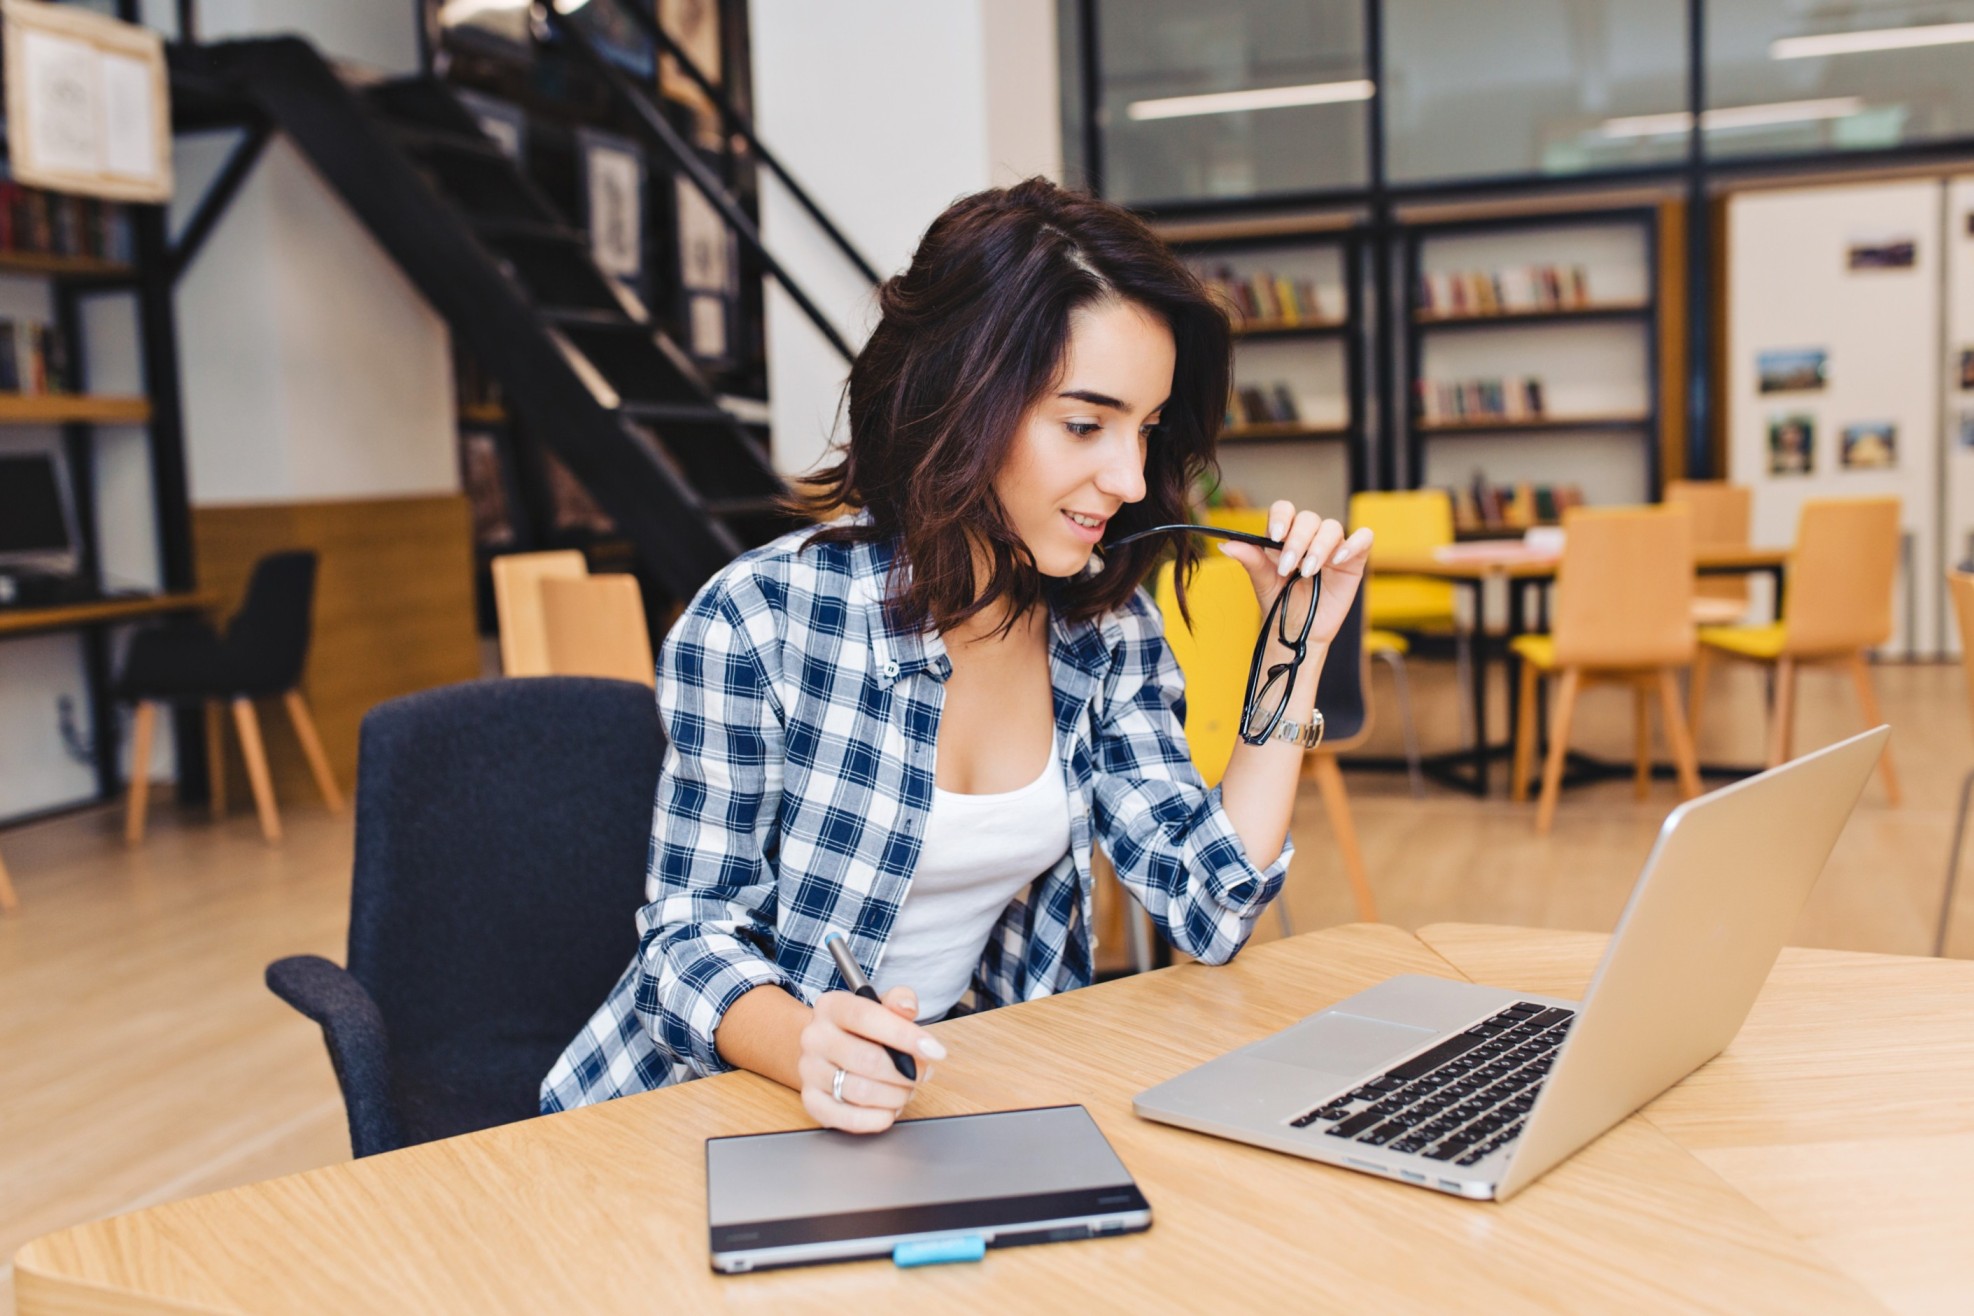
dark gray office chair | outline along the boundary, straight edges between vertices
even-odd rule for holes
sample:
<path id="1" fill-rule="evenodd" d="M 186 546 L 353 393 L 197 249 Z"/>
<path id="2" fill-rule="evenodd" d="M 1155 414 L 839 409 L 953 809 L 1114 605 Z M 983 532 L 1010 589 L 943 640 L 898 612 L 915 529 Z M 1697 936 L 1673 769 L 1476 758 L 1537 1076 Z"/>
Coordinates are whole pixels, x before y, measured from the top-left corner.
<path id="1" fill-rule="evenodd" d="M 393 700 L 374 709 L 362 724 L 348 968 L 311 954 L 278 960 L 265 972 L 269 989 L 321 1026 L 346 1104 L 354 1155 L 360 1157 L 526 1118 L 538 1113 L 538 1086 L 555 1059 L 606 996 L 636 949 L 635 915 L 643 899 L 652 806 L 664 744 L 651 689 L 640 684 L 592 678 L 546 677 L 458 684 Z"/>

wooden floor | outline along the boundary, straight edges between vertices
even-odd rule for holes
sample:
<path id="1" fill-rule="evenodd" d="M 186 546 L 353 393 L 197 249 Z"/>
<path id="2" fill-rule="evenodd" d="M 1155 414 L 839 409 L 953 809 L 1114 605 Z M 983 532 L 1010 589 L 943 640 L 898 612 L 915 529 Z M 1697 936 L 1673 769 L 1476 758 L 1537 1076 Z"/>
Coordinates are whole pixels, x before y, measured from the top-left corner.
<path id="1" fill-rule="evenodd" d="M 289 836 L 281 849 L 266 848 L 245 813 L 217 826 L 161 806 L 145 847 L 126 850 L 115 813 L 101 810 L 0 833 L 0 847 L 20 889 L 22 912 L 0 924 L 0 1258 L 29 1238 L 64 1225 L 343 1159 L 349 1154 L 340 1102 L 318 1030 L 270 996 L 260 979 L 267 961 L 301 951 L 342 959 L 352 830 L 305 800 L 283 812 Z M 1368 867 L 1387 921 L 1409 928 L 1440 920 L 1608 930 L 1675 794 L 1665 781 L 1641 804 L 1622 780 L 1566 793 L 1551 837 L 1534 836 L 1531 809 L 1438 791 L 1417 802 L 1397 774 L 1347 772 Z M 1959 666 L 1892 666 L 1876 670 L 1908 799 L 1890 810 L 1873 782 L 1792 938 L 1799 944 L 1908 953 L 1928 949 L 1960 780 L 1974 760 L 1965 688 Z M 1289 899 L 1299 931 L 1350 920 L 1352 910 L 1317 799 L 1299 809 Z M 1706 761 L 1753 762 L 1762 744 L 1760 676 L 1748 670 L 1717 674 L 1700 748 Z M 1823 744 L 1862 725 L 1838 678 L 1804 677 L 1800 746 Z M 1629 753 L 1629 699 L 1617 691 L 1585 695 L 1580 746 L 1618 759 Z M 1459 724 L 1448 671 L 1422 662 L 1414 672 L 1428 749 L 1453 746 Z M 1974 956 L 1974 897 L 1967 898 L 1950 951 Z M 1387 707 L 1374 750 L 1398 744 Z M 0 1310 L 11 1310 L 11 1263 L 0 1271 Z M 1271 917 L 1256 936 L 1278 935 Z"/>

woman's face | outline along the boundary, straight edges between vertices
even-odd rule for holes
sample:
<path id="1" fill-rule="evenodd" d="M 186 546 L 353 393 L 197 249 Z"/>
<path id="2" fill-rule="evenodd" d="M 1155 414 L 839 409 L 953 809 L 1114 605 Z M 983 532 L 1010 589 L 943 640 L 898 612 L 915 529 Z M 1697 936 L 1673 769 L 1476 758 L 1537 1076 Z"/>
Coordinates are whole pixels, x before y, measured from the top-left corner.
<path id="1" fill-rule="evenodd" d="M 1069 577 L 1080 573 L 1105 532 L 1107 522 L 1122 506 L 1144 498 L 1147 442 L 1172 389 L 1176 355 L 1173 336 L 1164 322 L 1137 304 L 1113 300 L 1093 304 L 1073 311 L 1061 375 L 1050 393 L 1025 414 L 994 488 L 1012 524 L 1044 576 Z"/>

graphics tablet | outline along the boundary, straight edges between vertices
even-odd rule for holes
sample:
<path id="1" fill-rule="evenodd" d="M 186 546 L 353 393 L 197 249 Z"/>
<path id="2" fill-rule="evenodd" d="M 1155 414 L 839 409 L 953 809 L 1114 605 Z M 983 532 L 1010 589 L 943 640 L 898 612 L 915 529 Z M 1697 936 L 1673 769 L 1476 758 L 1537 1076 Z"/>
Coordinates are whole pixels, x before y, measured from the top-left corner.
<path id="1" fill-rule="evenodd" d="M 900 1246 L 979 1243 L 996 1248 L 1144 1231 L 1151 1224 L 1150 1206 L 1086 1110 L 1080 1104 L 996 1113 L 901 1121 L 880 1135 L 855 1135 L 822 1128 L 706 1140 L 708 1217 L 712 1268 L 723 1273 L 891 1255 Z"/>

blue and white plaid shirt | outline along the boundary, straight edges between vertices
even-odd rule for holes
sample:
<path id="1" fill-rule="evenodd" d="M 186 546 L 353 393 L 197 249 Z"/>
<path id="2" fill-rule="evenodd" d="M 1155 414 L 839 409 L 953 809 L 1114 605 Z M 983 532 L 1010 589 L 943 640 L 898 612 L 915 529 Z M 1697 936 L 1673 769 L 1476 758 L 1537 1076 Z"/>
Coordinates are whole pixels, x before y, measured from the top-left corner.
<path id="1" fill-rule="evenodd" d="M 730 1069 L 715 1050 L 715 1032 L 731 1003 L 757 985 L 774 983 L 806 1003 L 841 985 L 822 938 L 842 929 L 865 972 L 874 974 L 916 867 L 934 791 L 936 746 L 949 657 L 938 635 L 896 628 L 884 601 L 893 548 L 882 545 L 807 545 L 807 528 L 742 556 L 702 588 L 661 646 L 657 699 L 669 738 L 657 795 L 638 953 L 613 991 L 544 1080 L 541 1099 L 547 1113 Z M 1071 850 L 1010 905 L 991 934 L 973 980 L 974 1009 L 1035 998 L 1090 984 L 1093 976 L 1091 844 L 1099 839 L 1124 884 L 1175 947 L 1210 964 L 1230 960 L 1282 883 L 1292 846 L 1263 871 L 1252 866 L 1219 800 L 1193 768 L 1183 735 L 1183 683 L 1155 605 L 1142 589 L 1121 609 L 1095 622 L 1051 621 L 1050 655 L 1057 740 L 1071 804 Z"/>

